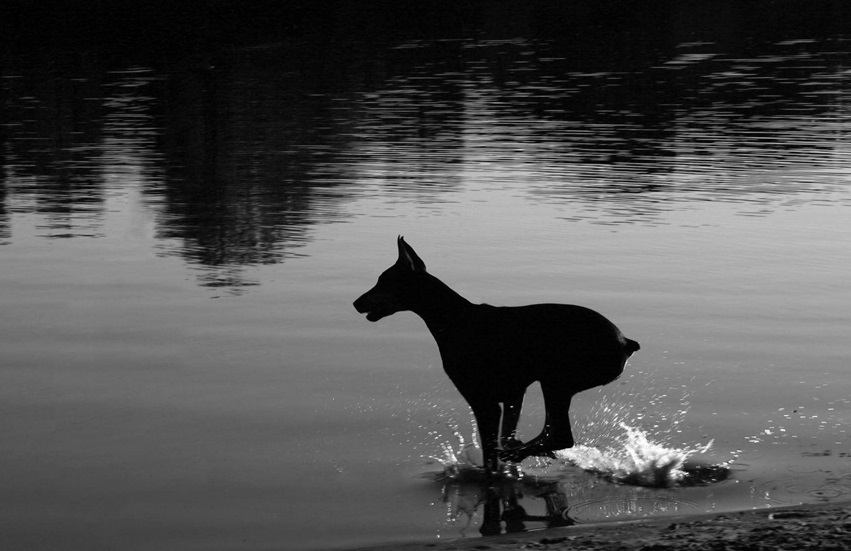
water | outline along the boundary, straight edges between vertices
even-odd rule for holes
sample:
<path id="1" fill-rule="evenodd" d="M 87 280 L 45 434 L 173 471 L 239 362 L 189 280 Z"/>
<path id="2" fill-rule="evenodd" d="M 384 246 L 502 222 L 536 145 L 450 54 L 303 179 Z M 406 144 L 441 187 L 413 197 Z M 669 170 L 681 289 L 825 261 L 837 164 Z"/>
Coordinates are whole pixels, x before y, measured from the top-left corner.
<path id="1" fill-rule="evenodd" d="M 664 30 L 628 18 L 600 27 L 593 13 L 574 14 L 576 32 L 560 33 L 555 19 L 532 13 L 489 14 L 451 32 L 352 33 L 332 42 L 312 35 L 211 49 L 186 44 L 167 50 L 6 48 L 3 55 L 0 196 L 0 434 L 2 547 L 36 549 L 341 548 L 385 542 L 477 537 L 487 508 L 508 506 L 514 528 L 850 499 L 851 493 L 849 346 L 849 168 L 849 37 L 809 12 L 782 25 L 729 24 L 773 15 L 733 9 L 694 16 L 695 6 L 667 11 Z M 421 321 L 407 313 L 369 324 L 350 305 L 395 258 L 395 235 L 404 234 L 432 272 L 472 301 L 506 305 L 548 301 L 582 304 L 601 311 L 642 346 L 617 383 L 579 395 L 572 406 L 578 446 L 554 462 L 530 460 L 493 495 L 474 480 L 452 480 L 439 458 L 476 438 L 469 410 L 442 372 L 435 346 Z M 730 475 L 694 484 L 641 485 L 601 462 L 629 451 L 671 450 L 693 473 L 720 464 Z M 539 388 L 531 388 L 520 425 L 524 439 L 538 434 L 543 415 Z M 643 472 L 668 476 L 675 464 L 663 460 Z M 629 441 L 623 423 L 647 441 Z"/>
<path id="2" fill-rule="evenodd" d="M 480 532 L 486 534 L 491 509 L 495 534 L 503 530 L 496 519 L 504 520 L 506 533 L 529 530 L 528 521 L 540 523 L 548 527 L 569 526 L 581 522 L 595 522 L 634 519 L 696 510 L 696 505 L 677 495 L 643 491 L 642 488 L 682 488 L 713 485 L 729 479 L 731 472 L 729 463 L 713 464 L 696 458 L 706 456 L 713 443 L 697 448 L 672 448 L 654 441 L 647 432 L 621 423 L 622 436 L 613 438 L 609 446 L 578 445 L 573 448 L 556 452 L 552 458 L 534 458 L 519 466 L 507 464 L 494 478 L 481 469 L 482 455 L 477 441 L 468 443 L 457 433 L 458 445 L 444 444 L 442 455 L 433 457 L 443 468 L 433 478 L 443 484 L 444 502 L 448 504 L 448 517 L 453 524 L 462 527 L 462 534 L 466 535 L 480 505 L 484 510 Z M 599 480 L 625 486 L 616 498 L 601 498 L 599 490 L 591 491 Z M 527 509 L 530 503 L 544 510 L 531 515 Z M 573 499 L 589 495 L 597 498 L 590 501 Z M 604 432 L 612 433 L 618 427 L 612 427 Z M 587 477 L 586 473 L 594 474 L 598 479 Z M 465 523 L 460 523 L 461 512 L 465 518 Z M 536 499 L 524 500 L 527 495 Z"/>

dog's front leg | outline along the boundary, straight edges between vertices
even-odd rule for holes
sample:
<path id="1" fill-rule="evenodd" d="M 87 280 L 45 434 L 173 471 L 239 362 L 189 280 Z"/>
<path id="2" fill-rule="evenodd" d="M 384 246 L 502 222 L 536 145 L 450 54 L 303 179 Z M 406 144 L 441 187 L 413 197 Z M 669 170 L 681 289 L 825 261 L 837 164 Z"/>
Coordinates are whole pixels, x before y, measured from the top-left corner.
<path id="1" fill-rule="evenodd" d="M 501 410 L 499 402 L 471 401 L 470 405 L 473 411 L 476 421 L 483 453 L 483 467 L 492 474 L 498 471 L 498 450 L 499 428 Z"/>
<path id="2" fill-rule="evenodd" d="M 508 400 L 503 403 L 502 422 L 502 426 L 500 436 L 500 442 L 502 449 L 506 450 L 520 446 L 522 443 L 517 437 L 517 427 L 524 398 L 524 394 L 522 393 Z"/>

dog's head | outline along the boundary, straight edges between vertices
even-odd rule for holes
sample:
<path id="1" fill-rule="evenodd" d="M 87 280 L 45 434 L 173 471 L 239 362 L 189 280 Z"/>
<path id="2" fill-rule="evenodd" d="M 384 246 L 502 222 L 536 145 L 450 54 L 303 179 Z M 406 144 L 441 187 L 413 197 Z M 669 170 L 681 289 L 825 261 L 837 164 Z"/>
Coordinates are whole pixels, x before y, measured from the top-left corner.
<path id="1" fill-rule="evenodd" d="M 360 313 L 365 313 L 367 320 L 374 322 L 400 311 L 410 310 L 411 306 L 411 293 L 417 292 L 415 287 L 417 275 L 426 273 L 425 264 L 411 247 L 405 242 L 403 236 L 398 236 L 397 241 L 399 255 L 396 263 L 381 274 L 375 286 L 360 297 L 354 303 L 355 309 Z"/>

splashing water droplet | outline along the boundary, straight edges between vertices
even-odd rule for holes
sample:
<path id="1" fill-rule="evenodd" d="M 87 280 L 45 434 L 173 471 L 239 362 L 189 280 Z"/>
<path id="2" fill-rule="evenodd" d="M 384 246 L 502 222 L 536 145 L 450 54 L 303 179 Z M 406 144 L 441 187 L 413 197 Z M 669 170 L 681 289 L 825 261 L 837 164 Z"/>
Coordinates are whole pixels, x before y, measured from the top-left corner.
<path id="1" fill-rule="evenodd" d="M 439 477 L 448 479 L 457 480 L 475 479 L 481 476 L 482 472 L 481 465 L 481 453 L 475 442 L 466 443 L 462 434 L 456 430 L 454 434 L 457 440 L 457 448 L 450 442 L 441 442 L 442 456 L 430 456 L 444 467 Z"/>

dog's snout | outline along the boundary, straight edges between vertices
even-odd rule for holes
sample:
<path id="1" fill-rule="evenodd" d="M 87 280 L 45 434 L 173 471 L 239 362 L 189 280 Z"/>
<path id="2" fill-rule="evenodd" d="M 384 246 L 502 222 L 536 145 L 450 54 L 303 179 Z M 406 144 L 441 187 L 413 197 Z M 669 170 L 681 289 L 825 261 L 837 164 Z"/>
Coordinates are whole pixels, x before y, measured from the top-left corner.
<path id="1" fill-rule="evenodd" d="M 354 301 L 353 305 L 358 313 L 366 314 L 366 320 L 374 322 L 399 310 L 390 302 L 388 302 L 388 297 L 381 293 L 377 293 L 372 289 Z"/>
<path id="2" fill-rule="evenodd" d="M 354 301 L 353 305 L 357 312 L 362 313 L 366 310 L 367 306 L 366 304 L 367 300 L 366 298 L 370 291 L 368 291 L 363 294 Z"/>

